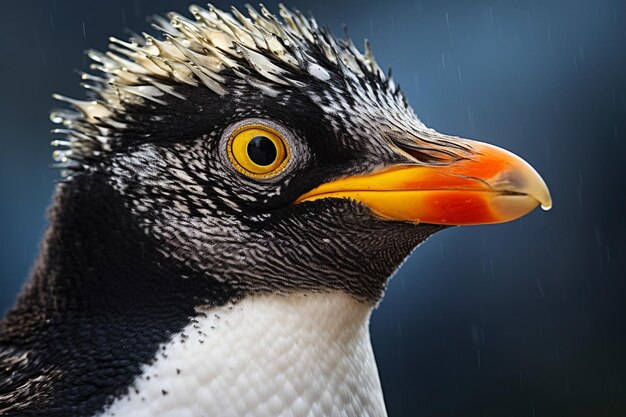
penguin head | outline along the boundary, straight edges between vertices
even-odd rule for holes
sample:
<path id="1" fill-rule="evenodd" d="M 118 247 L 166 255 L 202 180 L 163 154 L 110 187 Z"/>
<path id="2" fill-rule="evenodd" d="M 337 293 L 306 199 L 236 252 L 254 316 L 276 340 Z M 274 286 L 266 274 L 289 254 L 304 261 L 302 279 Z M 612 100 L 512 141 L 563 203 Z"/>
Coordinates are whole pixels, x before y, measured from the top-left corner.
<path id="1" fill-rule="evenodd" d="M 102 178 L 120 197 L 136 225 L 165 257 L 210 279 L 224 282 L 244 294 L 342 291 L 372 304 L 380 299 L 389 276 L 419 243 L 445 226 L 504 222 L 522 216 L 540 204 L 550 206 L 550 195 L 541 177 L 522 159 L 494 146 L 438 133 L 420 122 L 395 82 L 381 71 L 367 44 L 362 54 L 349 39 L 339 40 L 313 20 L 281 7 L 279 19 L 264 8 L 259 12 L 249 7 L 247 17 L 234 8 L 231 13 L 192 6 L 193 19 L 176 14 L 154 20 L 163 37 L 146 35 L 125 41 L 113 39 L 109 53 L 88 52 L 99 75 L 82 75 L 91 96 L 87 102 L 56 97 L 71 104 L 72 109 L 53 112 L 52 121 L 64 124 L 55 157 L 68 171 L 68 182 L 77 176 Z"/>

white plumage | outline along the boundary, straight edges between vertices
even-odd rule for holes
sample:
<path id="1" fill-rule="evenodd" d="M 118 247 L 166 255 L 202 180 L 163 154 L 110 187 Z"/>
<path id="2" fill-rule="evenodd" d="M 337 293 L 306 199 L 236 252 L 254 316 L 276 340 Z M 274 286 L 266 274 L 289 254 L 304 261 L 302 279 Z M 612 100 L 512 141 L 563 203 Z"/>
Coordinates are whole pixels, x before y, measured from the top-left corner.
<path id="1" fill-rule="evenodd" d="M 249 297 L 237 303 L 205 311 L 206 317 L 200 317 L 161 348 L 154 363 L 146 367 L 126 396 L 118 399 L 100 416 L 167 417 L 201 417 L 205 416 L 246 417 L 378 417 L 386 415 L 380 383 L 370 341 L 368 328 L 371 306 L 357 301 L 346 294 L 337 292 L 284 297 L 274 295 Z"/>

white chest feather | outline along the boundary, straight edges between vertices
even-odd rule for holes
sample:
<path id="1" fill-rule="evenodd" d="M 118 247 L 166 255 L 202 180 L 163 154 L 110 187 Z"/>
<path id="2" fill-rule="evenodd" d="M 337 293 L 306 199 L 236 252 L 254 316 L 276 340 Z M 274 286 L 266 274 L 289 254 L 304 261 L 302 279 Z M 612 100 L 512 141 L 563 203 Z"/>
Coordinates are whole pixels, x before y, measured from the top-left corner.
<path id="1" fill-rule="evenodd" d="M 155 363 L 145 368 L 128 395 L 115 401 L 102 415 L 124 417 L 244 417 L 312 417 L 331 416 L 378 417 L 386 415 L 379 379 L 370 341 L 368 328 L 370 307 L 340 293 L 282 297 L 276 296 L 250 297 L 234 305 L 203 311 L 206 315 L 187 327 L 162 348 Z"/>

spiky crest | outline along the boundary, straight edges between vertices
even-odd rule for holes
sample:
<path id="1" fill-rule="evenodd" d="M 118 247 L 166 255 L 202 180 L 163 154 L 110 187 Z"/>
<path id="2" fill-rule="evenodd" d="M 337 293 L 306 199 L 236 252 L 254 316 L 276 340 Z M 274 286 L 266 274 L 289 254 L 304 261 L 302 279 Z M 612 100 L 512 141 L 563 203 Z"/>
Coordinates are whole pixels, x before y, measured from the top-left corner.
<path id="1" fill-rule="evenodd" d="M 125 125 L 123 115 L 128 106 L 138 106 L 149 104 L 168 105 L 167 96 L 185 99 L 176 89 L 176 85 L 205 87 L 220 96 L 228 95 L 232 87 L 238 83 L 246 83 L 269 95 L 277 95 L 282 87 L 305 88 L 311 81 L 320 83 L 347 82 L 371 84 L 374 90 L 383 91 L 396 108 L 408 108 L 405 98 L 391 79 L 387 77 L 376 62 L 367 41 L 362 54 L 348 37 L 338 42 L 327 29 L 320 28 L 314 18 L 306 18 L 297 10 L 291 11 L 280 4 L 278 18 L 261 5 L 260 12 L 247 4 L 247 17 L 234 7 L 228 13 L 209 5 L 208 10 L 192 4 L 190 11 L 195 21 L 176 13 L 168 13 L 168 19 L 156 16 L 152 25 L 163 33 L 162 40 L 148 34 L 133 36 L 128 42 L 111 37 L 109 50 L 105 53 L 90 50 L 87 54 L 94 62 L 91 67 L 102 75 L 82 74 L 83 86 L 91 92 L 92 100 L 82 101 L 55 95 L 56 99 L 69 103 L 74 110 L 56 110 L 51 115 L 51 120 L 64 126 L 52 132 L 66 136 L 51 143 L 65 148 L 54 152 L 53 156 L 59 165 L 75 169 L 87 167 L 90 160 L 96 159 L 116 146 L 112 133 L 123 129 Z"/>

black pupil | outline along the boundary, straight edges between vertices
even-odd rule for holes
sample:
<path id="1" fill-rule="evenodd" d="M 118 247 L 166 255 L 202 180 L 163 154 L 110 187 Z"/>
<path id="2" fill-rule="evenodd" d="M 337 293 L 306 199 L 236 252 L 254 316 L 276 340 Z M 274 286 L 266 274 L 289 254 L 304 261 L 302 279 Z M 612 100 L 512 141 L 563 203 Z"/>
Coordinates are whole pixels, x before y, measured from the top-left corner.
<path id="1" fill-rule="evenodd" d="M 265 166 L 272 164 L 275 160 L 277 155 L 277 150 L 275 144 L 268 138 L 264 136 L 256 136 L 249 141 L 247 148 L 248 156 L 256 165 Z"/>

